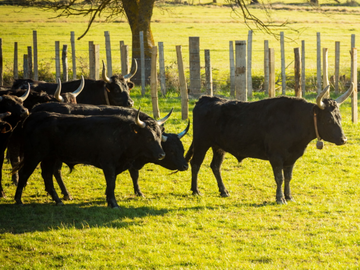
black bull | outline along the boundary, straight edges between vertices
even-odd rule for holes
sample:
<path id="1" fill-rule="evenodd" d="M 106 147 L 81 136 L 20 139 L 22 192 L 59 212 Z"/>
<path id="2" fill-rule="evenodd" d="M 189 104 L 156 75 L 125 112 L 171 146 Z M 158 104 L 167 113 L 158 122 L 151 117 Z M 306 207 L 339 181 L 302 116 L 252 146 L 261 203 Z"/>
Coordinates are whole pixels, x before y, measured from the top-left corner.
<path id="1" fill-rule="evenodd" d="M 0 197 L 5 197 L 5 194 L 3 190 L 2 183 L 2 170 L 4 159 L 5 150 L 6 148 L 13 129 L 17 126 L 19 122 L 29 115 L 28 109 L 23 106 L 23 102 L 25 101 L 28 96 L 30 92 L 29 87 L 25 94 L 19 97 L 10 95 L 6 95 L 0 96 L 0 114 L 5 113 L 3 119 L 7 124 L 10 129 L 9 131 L 5 126 L 5 130 L 2 129 L 2 131 L 0 134 Z"/>
<path id="2" fill-rule="evenodd" d="M 114 194 L 116 176 L 128 168 L 135 158 L 142 155 L 155 159 L 162 159 L 166 156 L 161 146 L 162 135 L 160 127 L 154 119 L 139 120 L 139 113 L 135 118 L 130 116 L 98 116 L 66 115 L 49 112 L 37 112 L 30 115 L 23 125 L 24 155 L 19 173 L 19 181 L 15 196 L 16 204 L 22 204 L 21 198 L 23 189 L 27 181 L 39 162 L 46 163 L 42 171 L 46 189 L 56 203 L 62 203 L 53 186 L 52 177 L 54 165 L 60 160 L 72 167 L 77 164 L 90 164 L 103 170 L 107 185 L 106 194 L 108 206 L 113 208 L 118 206 Z"/>
<path id="3" fill-rule="evenodd" d="M 134 192 L 137 196 L 143 196 L 138 183 L 139 171 L 146 163 L 153 163 L 162 166 L 170 170 L 176 170 L 183 171 L 188 169 L 188 165 L 184 158 L 184 149 L 180 139 L 186 134 L 189 128 L 189 124 L 185 130 L 177 134 L 162 132 L 166 139 L 161 143 L 163 149 L 166 154 L 165 158 L 161 160 L 153 159 L 143 156 L 137 158 L 130 166 L 129 171 L 133 182 Z M 47 111 L 56 112 L 64 114 L 95 115 L 127 115 L 131 114 L 133 117 L 135 111 L 120 107 L 114 106 L 99 106 L 84 104 L 70 104 L 48 103 L 46 104 L 40 104 L 35 107 L 32 112 Z M 60 187 L 65 199 L 71 199 L 71 197 L 63 182 L 61 174 L 61 163 L 55 166 L 54 171 L 54 175 Z M 165 117 L 157 122 L 160 124 L 164 123 L 169 117 L 171 113 L 170 113 Z M 151 118 L 144 113 L 140 113 L 140 120 Z M 43 164 L 41 166 L 43 169 Z"/>
<path id="4" fill-rule="evenodd" d="M 106 75 L 105 65 L 103 65 L 103 80 L 96 80 L 86 79 L 84 87 L 81 94 L 76 97 L 77 103 L 100 105 L 111 105 L 127 107 L 132 107 L 134 103 L 130 97 L 129 92 L 134 86 L 134 83 L 130 81 L 131 77 L 136 73 L 137 67 L 135 63 L 135 72 L 123 76 L 119 75 L 115 75 L 108 78 Z M 30 83 L 32 89 L 39 92 L 44 91 L 51 95 L 55 95 L 58 83 L 49 83 L 27 79 L 18 79 L 12 84 L 12 89 L 26 88 L 28 83 Z M 63 93 L 76 91 L 81 84 L 81 80 L 76 80 L 62 83 L 62 91 Z"/>
<path id="5" fill-rule="evenodd" d="M 271 98 L 254 102 L 229 101 L 224 99 L 206 96 L 199 99 L 193 110 L 193 141 L 185 157 L 188 162 L 191 158 L 192 182 L 191 189 L 194 194 L 200 194 L 198 189 L 197 178 L 200 167 L 207 151 L 211 146 L 213 153 L 211 168 L 217 181 L 221 196 L 229 196 L 222 179 L 220 169 L 225 153 L 228 152 L 237 158 L 239 162 L 248 157 L 265 160 L 269 160 L 272 167 L 277 187 L 276 194 L 276 202 L 282 204 L 292 200 L 290 189 L 290 182 L 294 165 L 297 159 L 302 156 L 307 146 L 316 137 L 316 129 L 323 140 L 340 145 L 345 143 L 346 139 L 341 126 L 341 118 L 338 106 L 352 93 L 352 87 L 336 101 L 322 98 L 328 92 L 329 86 L 317 96 L 317 104 L 310 103 L 301 98 L 281 97 Z M 282 184 L 285 179 L 284 195 L 282 191 Z"/>

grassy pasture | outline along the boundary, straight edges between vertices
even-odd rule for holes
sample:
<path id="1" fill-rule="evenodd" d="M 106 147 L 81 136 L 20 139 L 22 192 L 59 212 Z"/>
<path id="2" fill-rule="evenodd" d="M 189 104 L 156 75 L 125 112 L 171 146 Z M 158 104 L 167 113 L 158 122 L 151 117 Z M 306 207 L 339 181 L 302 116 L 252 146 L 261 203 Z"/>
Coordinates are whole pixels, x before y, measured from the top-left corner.
<path id="1" fill-rule="evenodd" d="M 39 169 L 31 176 L 23 195 L 24 207 L 13 206 L 15 187 L 10 183 L 9 164 L 5 166 L 4 183 L 8 198 L 0 200 L 0 264 L 2 269 L 105 269 L 109 268 L 144 269 L 280 269 L 357 269 L 359 265 L 359 226 L 360 209 L 358 177 L 359 137 L 359 126 L 351 123 L 350 100 L 341 106 L 344 130 L 349 140 L 347 144 L 340 147 L 326 142 L 323 150 L 317 150 L 314 142 L 310 143 L 304 156 L 296 163 L 291 188 L 296 201 L 283 206 L 275 204 L 275 183 L 269 163 L 261 160 L 247 159 L 240 164 L 230 155 L 226 155 L 222 171 L 225 184 L 231 193 L 230 198 L 221 198 L 209 165 L 211 160 L 211 150 L 207 155 L 199 174 L 199 186 L 203 196 L 192 196 L 190 190 L 191 170 L 174 174 L 158 166 L 148 164 L 140 171 L 140 185 L 146 198 L 134 197 L 130 175 L 126 171 L 117 178 L 116 196 L 121 210 L 107 209 L 105 201 L 105 182 L 101 170 L 88 166 L 78 165 L 73 173 L 69 175 L 67 167 L 63 169 L 65 182 L 74 199 L 57 208 L 44 191 Z M 186 120 L 182 122 L 178 96 L 159 98 L 163 116 L 171 107 L 175 108 L 173 117 L 166 126 L 168 132 L 180 132 L 186 125 Z M 133 94 L 136 104 L 141 105 L 145 112 L 151 114 L 150 96 L 142 97 L 138 88 Z M 186 150 L 190 145 L 192 134 L 192 130 L 182 139 Z M 194 107 L 195 100 L 190 100 L 190 109 Z M 306 99 L 313 100 L 314 95 L 309 95 Z M 255 96 L 255 100 L 264 96 Z"/>
<path id="2" fill-rule="evenodd" d="M 351 123 L 350 99 L 341 106 L 344 130 L 349 142 L 341 147 L 326 142 L 323 150 L 317 150 L 314 142 L 310 143 L 303 157 L 296 162 L 291 188 L 296 202 L 281 206 L 275 203 L 275 185 L 270 164 L 266 161 L 247 159 L 239 164 L 233 156 L 227 155 L 222 167 L 224 182 L 231 195 L 228 199 L 219 197 L 217 185 L 210 168 L 211 150 L 207 155 L 199 174 L 199 187 L 204 196 L 192 196 L 190 190 L 191 170 L 174 174 L 160 167 L 148 164 L 140 172 L 140 185 L 146 198 L 138 198 L 133 195 L 132 183 L 128 172 L 118 175 L 115 194 L 121 210 L 107 209 L 105 201 L 105 182 L 101 170 L 88 166 L 78 165 L 71 175 L 65 166 L 63 172 L 65 182 L 74 199 L 65 203 L 64 207 L 56 207 L 44 190 L 39 168 L 31 176 L 23 195 L 24 207 L 14 205 L 13 196 L 16 188 L 11 184 L 9 164 L 5 164 L 3 184 L 8 197 L 0 200 L 0 269 L 11 269 L 184 269 L 359 269 L 360 240 L 359 229 L 360 219 L 358 173 L 360 147 L 359 126 Z M 169 59 L 175 59 L 175 45 L 187 46 L 189 36 L 200 35 L 201 48 L 212 48 L 212 65 L 221 72 L 228 67 L 228 40 L 247 39 L 247 29 L 243 26 L 230 21 L 229 9 L 221 7 L 217 8 L 180 6 L 169 13 L 156 10 L 154 17 L 161 21 L 153 23 L 155 41 L 164 41 Z M 36 16 L 30 15 L 27 9 L 12 15 L 9 10 L 21 10 L 13 7 L 0 7 L 0 27 L 5 50 L 10 49 L 5 56 L 5 64 L 10 70 L 11 50 L 14 40 L 22 43 L 23 48 L 32 44 L 32 30 L 37 30 L 42 60 L 46 64 L 54 55 L 54 41 L 69 42 L 71 30 L 79 34 L 85 27 L 86 19 L 62 19 L 53 23 L 43 11 L 37 11 Z M 350 36 L 357 28 L 357 17 L 351 14 L 335 27 L 330 18 L 342 15 L 309 14 L 295 11 L 291 19 L 307 17 L 308 25 L 317 25 L 303 32 L 299 40 L 309 38 L 309 72 L 315 67 L 316 31 L 322 32 L 322 42 L 334 48 L 334 41 L 342 38 L 342 64 L 345 70 L 349 67 L 348 52 L 350 45 Z M 85 39 L 77 42 L 77 50 L 83 51 L 85 63 L 87 42 L 93 40 L 104 45 L 103 31 L 110 31 L 114 52 L 119 40 L 125 40 L 125 44 L 131 44 L 129 28 L 125 23 L 120 24 L 98 23 Z M 174 114 L 166 125 L 167 131 L 177 133 L 184 129 L 187 123 L 181 120 L 180 99 L 176 93 L 169 93 L 167 97 L 160 97 L 159 102 L 162 116 L 174 106 Z M 151 115 L 150 95 L 141 98 L 139 86 L 131 93 L 136 105 L 141 105 L 142 110 Z M 259 54 L 254 53 L 253 59 L 262 59 L 261 47 L 264 37 L 256 37 Z M 192 128 L 182 141 L 186 150 L 191 143 L 192 133 Z M 291 63 L 292 48 L 289 44 L 286 62 Z M 280 19 L 289 15 L 288 11 L 280 11 L 276 17 Z M 314 93 L 308 93 L 305 99 L 314 102 Z M 195 101 L 190 98 L 190 120 Z M 265 97 L 260 93 L 255 93 L 253 101 Z M 279 47 L 279 41 L 269 39 L 271 43 Z M 320 18 L 329 18 L 328 24 Z M 4 18 L 3 12 L 10 15 Z"/>

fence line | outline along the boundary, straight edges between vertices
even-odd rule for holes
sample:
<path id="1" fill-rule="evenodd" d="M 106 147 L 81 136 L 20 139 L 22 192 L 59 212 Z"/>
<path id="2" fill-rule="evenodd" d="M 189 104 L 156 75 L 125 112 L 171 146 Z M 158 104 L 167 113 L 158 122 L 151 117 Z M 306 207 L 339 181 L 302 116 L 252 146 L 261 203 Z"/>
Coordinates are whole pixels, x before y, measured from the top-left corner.
<path id="1" fill-rule="evenodd" d="M 249 79 L 254 80 L 259 86 L 263 81 L 262 90 L 267 91 L 268 83 L 267 73 L 268 67 L 265 66 L 270 62 L 266 60 L 268 51 L 268 41 L 264 41 L 264 67 L 263 72 L 264 76 L 264 80 L 254 78 L 251 71 L 253 62 L 252 59 L 252 40 L 252 32 L 249 31 L 248 37 L 247 58 L 247 94 L 251 97 L 252 86 L 250 87 Z M 31 77 L 35 79 L 36 75 L 36 68 L 38 65 L 38 55 L 37 32 L 33 30 L 33 50 L 28 45 L 26 57 L 26 62 L 24 59 L 23 77 Z M 230 73 L 230 83 L 227 77 L 223 80 L 215 80 L 214 82 L 227 82 L 230 86 L 230 92 L 232 95 L 235 84 L 234 80 L 235 74 L 235 70 L 232 66 L 234 52 L 233 51 L 233 42 L 230 40 L 229 45 Z M 121 53 L 120 57 L 122 65 L 121 67 L 122 73 L 127 69 L 123 64 L 123 59 L 128 57 L 128 46 L 120 41 L 120 45 L 119 49 L 112 49 L 106 45 L 107 63 L 111 63 L 111 51 L 119 50 Z M 206 86 L 207 84 L 206 76 L 204 76 L 205 79 L 203 83 L 200 74 L 200 78 L 196 78 L 192 75 L 192 72 L 199 74 L 202 68 L 206 67 L 199 64 L 198 63 L 196 69 L 192 67 L 190 61 L 189 61 L 190 67 L 190 91 L 194 87 L 193 83 L 197 80 L 196 84 L 201 86 L 202 85 Z M 75 54 L 79 51 L 83 52 L 84 50 L 75 51 L 75 47 L 74 32 L 71 32 L 71 41 L 72 51 L 71 49 L 73 78 L 74 80 L 77 76 L 76 65 L 76 59 Z M 303 95 L 305 92 L 305 44 L 302 40 L 301 61 L 302 68 L 301 77 L 301 84 Z M 195 45 L 195 50 L 193 53 L 191 49 L 191 38 L 189 38 L 189 60 L 196 55 L 196 63 L 200 62 L 200 52 L 199 37 L 193 37 L 199 45 Z M 335 75 L 333 81 L 336 93 L 340 92 L 339 89 L 340 65 L 340 60 L 336 60 L 335 63 Z M 60 51 L 60 44 L 59 40 L 55 47 L 56 78 L 60 78 L 60 59 L 59 55 Z M 13 70 L 14 78 L 18 78 L 18 43 L 14 43 L 14 57 L 13 59 L 14 63 Z M 158 77 L 163 81 L 160 84 L 162 93 L 166 95 L 166 90 L 164 85 L 166 85 L 163 80 L 166 76 L 162 75 Z M 165 64 L 162 64 L 164 60 L 161 59 L 166 57 L 160 56 L 163 52 L 159 52 L 159 64 L 162 73 L 163 73 Z M 339 59 L 340 55 L 340 43 L 336 43 L 335 58 Z M 108 31 L 105 31 L 105 43 L 110 45 L 110 35 Z M 323 73 L 323 78 L 321 79 L 317 78 L 317 85 L 321 84 L 323 80 L 325 85 L 327 76 Z M 317 33 L 317 46 L 321 48 L 320 33 Z M 93 58 L 95 57 L 89 58 L 89 66 L 90 72 L 93 68 L 94 64 L 91 63 Z M 351 35 L 351 46 L 355 46 L 355 35 Z M 97 47 L 97 61 L 99 62 L 100 47 Z M 92 71 L 90 77 L 95 78 L 95 74 L 100 73 L 96 71 Z M 317 75 L 321 74 L 321 62 L 319 62 L 320 56 L 317 60 L 317 64 L 320 64 L 320 71 Z M 283 72 L 282 70 L 281 77 L 282 84 L 287 82 L 283 78 Z M 111 67 L 107 66 L 108 75 L 111 75 Z M 328 67 L 323 65 L 323 71 L 329 71 Z M 288 70 L 285 75 L 292 77 Z M 159 51 L 162 46 L 163 48 L 163 43 L 159 44 Z M 285 66 L 282 59 L 281 66 Z M 34 70 L 33 75 L 28 73 L 32 71 Z M 281 49 L 281 55 L 283 55 L 283 49 Z M 282 36 L 284 40 L 284 35 L 282 31 Z M 2 71 L 0 75 L 1 77 L 3 75 Z M 35 62 L 31 62 L 33 58 Z M 213 87 L 217 85 L 213 83 Z M 91 51 L 90 46 L 88 51 Z M 63 68 L 63 73 L 66 71 Z M 259 50 L 255 50 L 257 53 Z M 285 60 L 282 56 L 281 58 Z"/>

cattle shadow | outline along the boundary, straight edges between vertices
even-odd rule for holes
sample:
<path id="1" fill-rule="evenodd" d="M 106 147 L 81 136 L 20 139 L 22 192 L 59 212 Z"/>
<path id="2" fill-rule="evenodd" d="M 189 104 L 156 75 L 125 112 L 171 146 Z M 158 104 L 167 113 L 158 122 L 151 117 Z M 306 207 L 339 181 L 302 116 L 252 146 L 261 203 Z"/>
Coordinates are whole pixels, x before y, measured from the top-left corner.
<path id="1" fill-rule="evenodd" d="M 53 204 L 27 204 L 23 205 L 5 204 L 0 204 L 0 235 L 4 233 L 20 234 L 30 232 L 41 232 L 55 230 L 63 228 L 69 228 L 82 229 L 85 227 L 97 227 L 120 228 L 128 227 L 137 224 L 137 218 L 149 216 L 163 216 L 168 213 L 168 209 L 155 209 L 146 206 L 138 207 L 134 207 L 120 206 L 120 209 L 112 209 L 105 206 L 103 199 L 89 203 L 69 204 L 70 205 L 57 206 Z"/>

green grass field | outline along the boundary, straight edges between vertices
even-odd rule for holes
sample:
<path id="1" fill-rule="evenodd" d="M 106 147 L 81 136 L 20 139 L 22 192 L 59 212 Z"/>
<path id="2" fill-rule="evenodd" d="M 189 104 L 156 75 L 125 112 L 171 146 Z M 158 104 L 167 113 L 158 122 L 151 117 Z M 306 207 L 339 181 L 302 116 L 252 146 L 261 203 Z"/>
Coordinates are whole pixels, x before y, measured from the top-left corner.
<path id="1" fill-rule="evenodd" d="M 310 143 L 304 155 L 296 162 L 291 187 L 295 202 L 277 206 L 275 199 L 276 187 L 270 164 L 264 160 L 246 159 L 240 164 L 231 155 L 227 155 L 222 167 L 223 180 L 231 195 L 227 198 L 220 197 L 215 179 L 209 166 L 212 154 L 210 150 L 199 172 L 199 187 L 204 196 L 192 196 L 190 190 L 191 170 L 174 173 L 149 163 L 140 172 L 139 184 L 146 198 L 134 197 L 130 174 L 126 171 L 117 177 L 115 195 L 121 210 L 106 208 L 105 191 L 105 182 L 102 171 L 91 166 L 78 165 L 70 175 L 65 165 L 63 169 L 64 180 L 74 199 L 63 206 L 56 206 L 45 192 L 39 169 L 31 176 L 23 194 L 24 207 L 14 205 L 15 186 L 11 185 L 10 166 L 6 163 L 3 173 L 3 183 L 7 198 L 0 200 L 0 269 L 245 269 L 358 269 L 360 257 L 360 209 L 358 168 L 360 149 L 359 125 L 351 122 L 350 99 L 341 106 L 343 128 L 349 142 L 342 147 L 325 142 L 324 150 L 316 150 L 315 141 Z M 175 45 L 187 45 L 189 36 L 201 36 L 201 49 L 210 48 L 219 53 L 218 61 L 212 60 L 213 67 L 226 67 L 228 60 L 227 48 L 229 40 L 247 39 L 247 29 L 242 25 L 228 22 L 229 9 L 221 7 L 217 8 L 180 6 L 171 13 L 156 11 L 154 17 L 164 22 L 153 23 L 154 39 L 169 44 L 168 55 L 175 54 Z M 4 65 L 9 66 L 13 41 L 19 41 L 24 47 L 32 43 L 32 31 L 37 29 L 44 63 L 53 58 L 54 41 L 69 42 L 71 30 L 79 34 L 85 27 L 86 19 L 78 19 L 70 24 L 59 21 L 50 23 L 46 14 L 38 10 L 38 18 L 25 10 L 11 15 L 9 10 L 21 10 L 15 7 L 0 7 L 0 33 L 6 52 Z M 327 15 L 330 23 L 321 22 L 322 14 L 302 13 L 308 15 L 308 26 L 315 25 L 303 33 L 314 43 L 317 31 L 324 33 L 324 44 L 333 44 L 334 40 L 342 39 L 345 66 L 351 35 L 357 28 L 356 14 L 342 19 L 347 22 L 334 26 L 330 19 L 342 14 Z M 126 22 L 119 25 L 99 23 L 91 32 L 89 36 L 77 43 L 77 48 L 86 47 L 89 40 L 95 40 L 104 45 L 103 30 L 110 30 L 114 49 L 119 40 L 125 40 L 128 45 L 131 37 Z M 174 113 L 166 125 L 167 132 L 178 133 L 186 127 L 187 121 L 181 119 L 180 99 L 176 92 L 171 92 L 165 97 L 158 97 L 162 117 L 174 106 Z M 150 95 L 141 96 L 139 86 L 131 94 L 137 106 L 150 115 L 152 111 Z M 192 133 L 192 128 L 182 140 L 185 150 L 191 145 Z M 260 62 L 262 55 L 261 48 L 264 36 L 257 38 Z M 190 120 L 196 99 L 189 99 Z M 254 93 L 253 101 L 264 97 L 263 93 Z M 314 103 L 314 93 L 308 93 L 305 98 Z M 316 47 L 309 45 L 309 60 Z M 199 12 L 213 22 L 204 23 Z M 288 11 L 278 11 L 280 19 Z M 317 66 L 315 62 L 310 64 L 309 70 Z M 216 15 L 204 15 L 205 11 Z M 6 20 L 2 14 L 10 14 Z M 320 23 L 314 24 L 317 16 Z M 272 45 L 279 42 L 272 40 Z M 286 94 L 293 95 L 292 90 Z"/>

